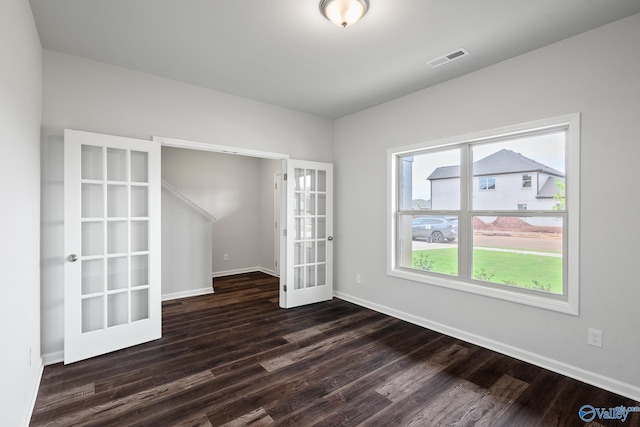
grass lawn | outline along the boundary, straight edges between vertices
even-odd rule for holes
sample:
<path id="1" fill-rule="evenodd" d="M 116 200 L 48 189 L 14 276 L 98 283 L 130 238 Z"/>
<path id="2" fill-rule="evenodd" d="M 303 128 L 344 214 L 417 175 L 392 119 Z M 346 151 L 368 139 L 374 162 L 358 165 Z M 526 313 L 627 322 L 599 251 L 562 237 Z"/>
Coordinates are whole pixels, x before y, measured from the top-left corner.
<path id="1" fill-rule="evenodd" d="M 537 255 L 490 251 L 475 248 L 473 270 L 475 278 L 495 283 L 512 285 L 526 288 L 546 290 L 553 293 L 562 293 L 562 258 Z M 450 275 L 457 275 L 458 268 L 457 263 L 457 248 L 448 248 L 444 249 L 422 250 L 413 251 L 413 268 L 420 269 L 429 269 L 434 272 Z"/>

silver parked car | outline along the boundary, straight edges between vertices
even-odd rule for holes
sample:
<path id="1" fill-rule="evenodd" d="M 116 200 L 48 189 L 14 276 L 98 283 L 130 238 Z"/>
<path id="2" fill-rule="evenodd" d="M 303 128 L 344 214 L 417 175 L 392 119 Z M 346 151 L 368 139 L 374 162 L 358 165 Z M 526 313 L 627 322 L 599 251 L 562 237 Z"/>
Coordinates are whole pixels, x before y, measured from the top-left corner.
<path id="1" fill-rule="evenodd" d="M 454 241 L 457 237 L 457 219 L 451 218 L 451 219 L 441 216 L 421 216 L 413 219 L 412 222 L 412 238 L 415 240 L 420 239 L 438 243 L 445 241 Z"/>

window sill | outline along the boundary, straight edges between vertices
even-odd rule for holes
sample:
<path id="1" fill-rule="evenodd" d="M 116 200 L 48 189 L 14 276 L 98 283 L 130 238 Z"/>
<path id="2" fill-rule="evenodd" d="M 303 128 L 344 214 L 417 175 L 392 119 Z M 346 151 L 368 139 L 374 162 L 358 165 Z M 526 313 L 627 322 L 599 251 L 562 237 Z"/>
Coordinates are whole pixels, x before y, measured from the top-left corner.
<path id="1" fill-rule="evenodd" d="M 577 294 L 574 298 L 563 299 L 540 295 L 536 295 L 519 291 L 506 287 L 504 289 L 485 286 L 478 284 L 468 283 L 457 279 L 431 274 L 425 274 L 406 269 L 389 269 L 388 275 L 394 277 L 446 288 L 503 300 L 577 316 L 579 313 L 577 299 Z"/>

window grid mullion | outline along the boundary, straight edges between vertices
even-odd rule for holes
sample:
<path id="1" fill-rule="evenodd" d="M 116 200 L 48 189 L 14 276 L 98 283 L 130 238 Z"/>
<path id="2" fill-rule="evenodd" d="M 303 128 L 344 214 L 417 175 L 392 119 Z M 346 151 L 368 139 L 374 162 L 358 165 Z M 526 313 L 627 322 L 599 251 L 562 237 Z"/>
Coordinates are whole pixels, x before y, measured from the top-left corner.
<path id="1" fill-rule="evenodd" d="M 458 235 L 458 276 L 465 279 L 471 279 L 473 242 L 472 229 L 472 217 L 469 212 L 472 207 L 473 182 L 472 175 L 472 160 L 470 144 L 463 144 L 460 148 L 460 216 L 458 223 L 459 230 Z"/>

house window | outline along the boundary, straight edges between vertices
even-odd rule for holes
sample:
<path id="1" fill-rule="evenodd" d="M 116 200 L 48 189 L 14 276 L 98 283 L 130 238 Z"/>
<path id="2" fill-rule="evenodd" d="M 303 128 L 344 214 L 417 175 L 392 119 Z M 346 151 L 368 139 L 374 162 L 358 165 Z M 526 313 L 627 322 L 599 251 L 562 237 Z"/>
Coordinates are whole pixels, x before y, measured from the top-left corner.
<path id="1" fill-rule="evenodd" d="M 426 143 L 421 145 L 389 150 L 390 216 L 388 273 L 394 276 L 574 314 L 578 312 L 578 240 L 579 114 L 505 128 L 470 136 Z M 533 173 L 540 181 L 538 192 L 521 193 L 519 188 L 531 188 Z M 415 200 L 427 200 L 429 208 L 415 209 Z M 495 186 L 499 176 L 500 186 Z"/>
<path id="2" fill-rule="evenodd" d="M 479 189 L 482 190 L 495 190 L 496 186 L 495 185 L 495 177 L 490 176 L 492 177 L 479 177 Z"/>

